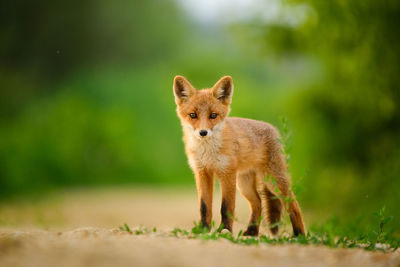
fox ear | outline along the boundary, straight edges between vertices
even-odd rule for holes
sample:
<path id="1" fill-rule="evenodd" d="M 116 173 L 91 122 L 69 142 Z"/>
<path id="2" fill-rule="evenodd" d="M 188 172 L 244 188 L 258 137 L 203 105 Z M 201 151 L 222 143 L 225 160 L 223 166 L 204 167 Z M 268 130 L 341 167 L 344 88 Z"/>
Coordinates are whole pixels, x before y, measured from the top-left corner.
<path id="1" fill-rule="evenodd" d="M 222 103 L 228 105 L 231 103 L 231 100 L 233 92 L 233 81 L 231 77 L 229 76 L 224 76 L 213 86 L 212 91 L 214 96 Z"/>
<path id="2" fill-rule="evenodd" d="M 173 88 L 176 103 L 179 104 L 185 101 L 191 97 L 196 91 L 196 90 L 186 78 L 182 76 L 179 75 L 174 77 Z"/>

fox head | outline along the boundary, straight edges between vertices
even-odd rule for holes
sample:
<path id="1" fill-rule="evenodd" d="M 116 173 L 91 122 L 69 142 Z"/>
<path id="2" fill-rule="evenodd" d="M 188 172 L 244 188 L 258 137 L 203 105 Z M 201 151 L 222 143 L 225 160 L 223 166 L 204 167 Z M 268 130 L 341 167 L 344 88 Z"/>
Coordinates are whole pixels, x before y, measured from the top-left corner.
<path id="1" fill-rule="evenodd" d="M 233 90 L 233 82 L 231 76 L 223 76 L 213 87 L 208 89 L 196 90 L 186 78 L 182 76 L 175 76 L 173 84 L 173 89 L 177 106 L 177 113 L 185 130 L 199 139 L 206 139 L 211 137 L 220 130 L 226 117 L 227 117 L 230 111 L 230 106 Z"/>

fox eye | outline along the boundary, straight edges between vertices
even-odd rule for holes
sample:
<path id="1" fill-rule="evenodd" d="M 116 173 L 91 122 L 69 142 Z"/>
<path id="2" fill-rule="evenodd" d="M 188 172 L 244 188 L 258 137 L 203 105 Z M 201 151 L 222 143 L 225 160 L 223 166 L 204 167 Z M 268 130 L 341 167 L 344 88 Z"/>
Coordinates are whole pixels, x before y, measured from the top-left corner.
<path id="1" fill-rule="evenodd" d="M 193 119 L 197 118 L 197 114 L 195 113 L 190 113 L 189 116 Z"/>
<path id="2" fill-rule="evenodd" d="M 210 115 L 210 119 L 214 119 L 219 115 L 216 113 L 211 113 Z"/>

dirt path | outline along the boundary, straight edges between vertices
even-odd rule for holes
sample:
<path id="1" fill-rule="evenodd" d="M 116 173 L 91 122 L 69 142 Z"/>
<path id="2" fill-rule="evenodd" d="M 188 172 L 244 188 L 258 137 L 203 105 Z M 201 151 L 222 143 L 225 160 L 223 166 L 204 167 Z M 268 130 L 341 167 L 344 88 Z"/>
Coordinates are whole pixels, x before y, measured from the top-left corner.
<path id="1" fill-rule="evenodd" d="M 0 266 L 209 266 L 264 266 L 268 265 L 287 266 L 400 266 L 400 252 L 391 253 L 369 252 L 358 249 L 332 249 L 324 247 L 301 246 L 297 245 L 274 246 L 263 244 L 256 246 L 246 246 L 233 244 L 226 240 L 212 241 L 190 240 L 186 238 L 171 237 L 170 230 L 174 227 L 190 229 L 193 221 L 197 216 L 195 192 L 191 190 L 179 190 L 173 191 L 141 189 L 127 190 L 122 189 L 107 191 L 98 190 L 92 191 L 67 192 L 38 202 L 4 204 L 0 205 Z M 126 222 L 132 226 L 142 225 L 149 228 L 157 226 L 157 232 L 143 235 L 131 235 L 116 228 Z M 239 198 L 237 216 L 244 222 L 235 224 L 235 229 L 243 229 L 248 215 L 247 204 Z M 214 214 L 218 214 L 218 203 L 214 207 Z"/>

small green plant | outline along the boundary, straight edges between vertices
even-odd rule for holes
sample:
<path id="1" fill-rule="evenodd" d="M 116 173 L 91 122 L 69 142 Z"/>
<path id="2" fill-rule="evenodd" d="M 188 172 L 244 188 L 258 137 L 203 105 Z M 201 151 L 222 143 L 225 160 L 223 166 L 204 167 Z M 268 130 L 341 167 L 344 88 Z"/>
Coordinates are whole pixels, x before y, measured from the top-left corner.
<path id="1" fill-rule="evenodd" d="M 393 218 L 393 216 L 386 217 L 385 214 L 385 206 L 383 206 L 380 210 L 374 213 L 375 216 L 378 217 L 379 221 L 379 227 L 378 232 L 374 232 L 374 234 L 376 235 L 376 239 L 378 243 L 379 242 L 386 239 L 388 233 L 384 231 L 384 226 L 390 222 Z"/>
<path id="2" fill-rule="evenodd" d="M 374 217 L 378 218 L 378 225 L 377 229 L 371 231 L 368 235 L 368 239 L 370 240 L 370 244 L 367 249 L 373 249 L 380 245 L 388 245 L 394 249 L 397 249 L 399 245 L 399 242 L 396 243 L 391 240 L 389 236 L 389 232 L 385 231 L 385 227 L 393 218 L 393 216 L 390 216 L 386 217 L 385 212 L 385 206 L 384 206 L 379 210 L 374 213 Z"/>
<path id="3" fill-rule="evenodd" d="M 290 157 L 290 153 L 292 148 L 291 143 L 291 139 L 292 131 L 289 129 L 288 124 L 288 120 L 287 118 L 282 116 L 281 118 L 280 116 L 281 125 L 282 123 L 281 138 L 277 140 L 279 141 L 277 142 L 281 143 L 283 149 L 281 151 L 282 154 L 285 155 L 286 162 L 289 167 Z"/>
<path id="4" fill-rule="evenodd" d="M 175 228 L 170 232 L 176 237 L 178 237 L 184 235 L 182 236 L 186 236 L 190 234 L 189 233 L 187 230 L 183 230 L 179 228 Z"/>
<path id="5" fill-rule="evenodd" d="M 196 235 L 199 234 L 203 234 L 208 232 L 209 231 L 207 227 L 202 224 L 204 223 L 200 222 L 198 223 L 194 222 L 194 226 L 191 230 L 191 234 L 192 233 Z"/>
<path id="6" fill-rule="evenodd" d="M 149 233 L 149 230 L 146 228 L 141 226 L 133 231 L 132 230 L 128 225 L 129 224 L 125 223 L 124 224 L 123 226 L 119 226 L 119 229 L 124 232 L 126 232 L 130 234 L 140 235 L 144 234 Z M 155 229 L 154 227 L 153 232 L 155 232 L 154 229 Z"/>
<path id="7" fill-rule="evenodd" d="M 130 234 L 132 234 L 132 232 L 130 228 L 127 223 L 123 223 L 125 224 L 123 226 L 119 226 L 119 228 L 121 231 L 125 231 Z"/>
<path id="8" fill-rule="evenodd" d="M 134 232 L 136 235 L 140 235 L 145 234 L 149 232 L 146 228 L 141 228 L 143 227 L 140 228 L 135 230 Z"/>

